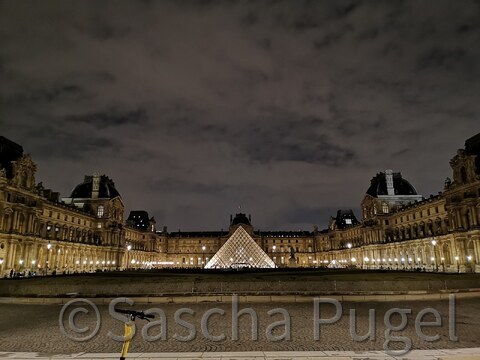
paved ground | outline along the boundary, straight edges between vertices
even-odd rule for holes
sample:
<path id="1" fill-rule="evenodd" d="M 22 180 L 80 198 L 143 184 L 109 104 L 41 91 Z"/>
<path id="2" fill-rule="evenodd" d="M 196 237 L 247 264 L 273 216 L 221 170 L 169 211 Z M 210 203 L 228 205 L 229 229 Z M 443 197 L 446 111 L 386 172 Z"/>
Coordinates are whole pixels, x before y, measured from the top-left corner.
<path id="1" fill-rule="evenodd" d="M 259 351 L 255 352 L 191 353 L 132 353 L 128 355 L 128 359 L 151 360 L 198 360 L 202 359 L 215 360 L 311 360 L 315 359 L 326 360 L 334 359 L 347 360 L 395 360 L 399 359 L 404 360 L 408 359 L 415 360 L 480 360 L 480 348 L 468 348 L 466 349 L 418 350 L 413 350 L 406 355 L 400 357 L 390 356 L 382 352 L 377 351 L 355 352 L 350 351 L 340 352 L 331 352 L 327 351 L 323 352 L 265 352 Z M 0 359 L 71 360 L 71 359 L 92 360 L 99 360 L 103 359 L 107 360 L 118 359 L 118 354 L 81 353 L 68 355 L 59 355 L 48 357 L 35 353 L 0 353 Z"/>
<path id="2" fill-rule="evenodd" d="M 208 303 L 202 304 L 160 304 L 138 305 L 137 308 L 146 309 L 154 307 L 161 308 L 165 313 L 167 321 L 167 340 L 146 341 L 140 332 L 145 323 L 137 319 L 138 329 L 130 350 L 134 353 L 184 352 L 286 351 L 355 351 L 382 350 L 385 336 L 384 314 L 391 308 L 411 309 L 412 313 L 407 316 L 408 322 L 405 329 L 391 334 L 412 339 L 413 349 L 480 348 L 480 338 L 477 327 L 480 322 L 480 302 L 478 298 L 471 299 L 457 299 L 455 320 L 458 342 L 449 341 L 448 312 L 448 301 L 418 301 L 390 303 L 342 303 L 343 315 L 337 323 L 329 325 L 321 325 L 320 341 L 314 341 L 313 308 L 313 298 L 311 303 L 247 304 L 240 304 L 240 309 L 252 307 L 258 315 L 258 341 L 251 340 L 251 322 L 248 315 L 241 316 L 239 323 L 239 340 L 232 340 L 232 311 L 231 304 Z M 70 340 L 60 330 L 59 317 L 62 307 L 58 305 L 22 305 L 0 304 L 0 352 L 17 352 L 21 351 L 36 352 L 46 355 L 88 352 L 99 353 L 114 353 L 119 351 L 122 345 L 106 336 L 109 331 L 118 334 L 123 334 L 123 324 L 109 316 L 107 306 L 99 306 L 99 313 L 102 319 L 100 329 L 97 335 L 88 341 L 80 342 Z M 440 334 L 438 341 L 428 342 L 420 339 L 415 330 L 415 318 L 421 310 L 428 307 L 436 309 L 441 314 L 442 326 L 423 329 L 427 335 Z M 277 307 L 285 308 L 291 316 L 291 341 L 270 341 L 265 333 L 268 326 L 274 322 L 284 320 L 281 314 L 270 316 L 266 312 Z M 368 329 L 368 309 L 375 309 L 375 340 L 353 341 L 349 333 L 349 309 L 356 309 L 357 334 L 365 334 Z M 196 328 L 196 337 L 190 341 L 180 341 L 174 338 L 174 334 L 186 336 L 189 331 L 174 321 L 174 313 L 182 307 L 192 308 L 194 315 L 183 314 L 182 318 Z M 213 315 L 208 323 L 208 329 L 211 335 L 225 334 L 227 338 L 221 341 L 208 340 L 201 332 L 201 320 L 206 311 L 215 307 L 225 310 L 225 315 Z M 88 325 L 92 330 L 95 326 L 95 313 L 91 309 L 88 315 L 80 313 L 74 317 L 75 325 L 80 328 Z M 331 318 L 334 314 L 334 306 L 325 303 L 321 308 L 321 318 Z M 402 342 L 391 342 L 390 349 L 399 349 L 405 347 Z M 160 325 L 149 330 L 149 336 L 160 333 Z M 392 325 L 398 325 L 401 319 L 398 314 L 392 317 Z M 86 336 L 89 332 L 78 334 L 68 331 L 69 336 Z M 63 319 L 67 319 L 74 306 L 65 311 Z M 274 334 L 278 335 L 284 332 L 284 327 L 280 326 Z M 423 321 L 434 321 L 433 316 L 427 315 Z M 68 330 L 68 321 L 64 321 L 64 325 Z"/>

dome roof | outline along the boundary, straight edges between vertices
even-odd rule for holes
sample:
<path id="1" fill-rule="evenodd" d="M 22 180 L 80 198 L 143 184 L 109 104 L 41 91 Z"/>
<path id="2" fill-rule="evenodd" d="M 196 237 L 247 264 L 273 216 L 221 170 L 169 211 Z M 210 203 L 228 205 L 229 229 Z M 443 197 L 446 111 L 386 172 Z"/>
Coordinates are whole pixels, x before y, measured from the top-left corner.
<path id="1" fill-rule="evenodd" d="M 394 195 L 418 195 L 416 190 L 407 180 L 403 178 L 400 172 L 392 173 L 393 177 L 393 181 Z M 387 189 L 386 176 L 385 172 L 380 172 L 371 180 L 371 184 L 366 193 L 376 198 L 379 195 L 389 195 Z"/>
<path id="2" fill-rule="evenodd" d="M 232 218 L 230 226 L 241 224 L 247 225 L 251 225 L 249 218 L 247 218 L 246 214 L 242 213 L 237 213 L 233 219 Z"/>
<path id="3" fill-rule="evenodd" d="M 98 198 L 108 198 L 112 199 L 121 195 L 119 193 L 116 189 L 113 181 L 105 175 L 101 175 L 100 178 L 99 191 Z M 72 192 L 69 198 L 92 198 L 92 194 L 93 176 L 85 176 L 84 182 L 76 186 Z"/>

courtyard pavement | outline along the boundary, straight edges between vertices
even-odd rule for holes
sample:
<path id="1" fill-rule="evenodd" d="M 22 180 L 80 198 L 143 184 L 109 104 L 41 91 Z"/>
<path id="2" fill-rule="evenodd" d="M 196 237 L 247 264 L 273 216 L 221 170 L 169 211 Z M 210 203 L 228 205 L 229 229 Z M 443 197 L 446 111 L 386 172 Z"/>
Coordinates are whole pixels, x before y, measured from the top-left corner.
<path id="1" fill-rule="evenodd" d="M 133 353 L 128 355 L 127 359 L 152 360 L 198 360 L 202 359 L 209 360 L 311 360 L 315 359 L 326 360 L 330 359 L 351 360 L 459 360 L 476 360 L 480 359 L 480 348 L 470 348 L 468 349 L 416 350 L 414 350 L 403 356 L 391 356 L 379 351 L 351 352 L 353 351 L 337 352 L 330 351 L 320 352 L 264 352 L 260 351 L 254 352 L 193 353 Z M 79 354 L 47 356 L 45 354 L 31 353 L 0 353 L 0 359 L 24 359 L 47 360 L 69 360 L 73 359 L 86 360 L 110 360 L 119 358 L 119 354 L 77 353 Z"/>
<path id="2" fill-rule="evenodd" d="M 148 323 L 137 319 L 137 332 L 130 346 L 131 353 L 144 358 L 149 354 L 176 353 L 171 359 L 186 353 L 196 353 L 194 359 L 209 356 L 220 358 L 235 358 L 231 352 L 261 352 L 258 358 L 293 358 L 293 352 L 322 352 L 315 355 L 356 357 L 355 352 L 379 351 L 386 356 L 382 350 L 386 337 L 385 313 L 392 308 L 409 309 L 411 313 L 406 314 L 407 324 L 403 330 L 392 331 L 390 335 L 411 339 L 413 350 L 425 350 L 434 355 L 436 350 L 480 349 L 480 338 L 478 325 L 480 321 L 480 298 L 456 299 L 455 316 L 449 313 L 449 300 L 386 302 L 341 302 L 342 315 L 336 323 L 320 325 L 320 339 L 314 340 L 314 307 L 312 303 L 239 303 L 239 309 L 252 308 L 258 316 L 258 340 L 252 340 L 252 321 L 249 315 L 240 315 L 238 325 L 238 340 L 233 340 L 233 334 L 232 305 L 227 303 L 167 304 L 139 304 L 132 307 L 138 309 L 160 308 L 166 315 L 166 340 L 145 338 L 141 331 Z M 113 340 L 107 335 L 109 331 L 119 335 L 123 334 L 123 323 L 113 318 L 108 312 L 108 306 L 97 305 L 101 322 L 98 333 L 87 341 L 75 341 L 69 338 L 88 335 L 89 331 L 79 334 L 68 330 L 69 307 L 64 313 L 62 324 L 66 331 L 62 332 L 59 320 L 62 305 L 34 305 L 0 304 L 0 352 L 6 353 L 33 352 L 47 357 L 62 354 L 119 354 L 122 343 Z M 291 319 L 291 339 L 276 341 L 268 338 L 266 332 L 270 325 L 285 318 L 280 314 L 269 315 L 267 311 L 280 307 L 287 311 Z M 415 319 L 422 310 L 427 308 L 436 309 L 440 315 L 441 326 L 424 327 L 422 331 L 429 336 L 438 335 L 438 340 L 427 341 L 417 334 Z M 369 309 L 375 310 L 373 338 L 362 341 L 353 341 L 350 331 L 350 308 L 355 311 L 355 330 L 358 335 L 367 334 L 369 326 Z M 225 334 L 225 339 L 217 342 L 207 338 L 202 332 L 201 321 L 207 311 L 213 308 L 225 311 L 224 315 L 213 314 L 208 321 L 208 334 L 213 335 Z M 180 341 L 175 336 L 187 336 L 190 330 L 175 321 L 175 312 L 182 308 L 189 308 L 193 313 L 180 316 L 195 329 L 195 335 L 190 341 Z M 73 318 L 78 329 L 88 326 L 93 331 L 96 323 L 95 311 L 91 309 L 88 314 L 77 313 Z M 321 304 L 320 318 L 329 319 L 335 315 L 335 307 L 330 304 Z M 388 346 L 391 350 L 403 349 L 406 343 L 391 341 Z M 158 335 L 161 330 L 161 325 L 149 324 L 153 326 L 146 335 Z M 391 316 L 391 325 L 398 326 L 401 321 L 400 314 Z M 285 326 L 278 326 L 271 333 L 276 336 L 285 333 Z M 455 327 L 453 336 L 457 341 L 452 340 L 452 331 L 449 327 L 449 318 L 454 320 Z M 422 321 L 435 321 L 432 314 L 426 314 Z M 303 353 L 303 359 L 314 355 Z M 258 357 L 252 353 L 244 358 Z M 284 356 L 277 352 L 290 352 Z M 129 307 L 124 303 L 123 308 Z"/>

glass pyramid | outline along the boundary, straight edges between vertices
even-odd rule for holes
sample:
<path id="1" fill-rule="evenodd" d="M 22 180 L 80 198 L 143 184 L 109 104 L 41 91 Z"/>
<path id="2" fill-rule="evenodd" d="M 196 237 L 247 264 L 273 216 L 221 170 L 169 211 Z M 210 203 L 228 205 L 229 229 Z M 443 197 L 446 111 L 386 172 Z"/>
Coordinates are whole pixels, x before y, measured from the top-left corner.
<path id="1" fill-rule="evenodd" d="M 275 268 L 276 266 L 274 262 L 261 248 L 246 231 L 242 226 L 239 226 L 225 243 L 205 266 L 206 269 L 250 268 Z"/>

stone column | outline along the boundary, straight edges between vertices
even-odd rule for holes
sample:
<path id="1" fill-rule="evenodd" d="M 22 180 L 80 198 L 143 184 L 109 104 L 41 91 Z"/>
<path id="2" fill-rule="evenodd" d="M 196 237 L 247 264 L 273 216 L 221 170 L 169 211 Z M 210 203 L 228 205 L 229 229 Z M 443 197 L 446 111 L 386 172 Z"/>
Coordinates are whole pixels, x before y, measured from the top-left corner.
<path id="1" fill-rule="evenodd" d="M 29 243 L 24 245 L 23 252 L 24 266 L 29 269 L 31 266 L 31 252 L 32 244 Z"/>
<path id="2" fill-rule="evenodd" d="M 13 258 L 14 248 L 14 244 L 13 240 L 10 240 L 8 243 L 7 253 L 6 268 L 9 272 L 13 267 Z"/>
<path id="3" fill-rule="evenodd" d="M 461 227 L 465 229 L 466 227 L 463 220 L 462 216 L 460 212 L 461 211 L 457 209 L 455 212 L 457 221 L 457 228 L 459 228 Z"/>
<path id="4" fill-rule="evenodd" d="M 473 205 L 469 207 L 470 211 L 471 219 L 471 225 L 475 227 L 476 226 L 478 225 L 477 212 L 476 206 Z"/>
<path id="5" fill-rule="evenodd" d="M 10 229 L 14 231 L 15 231 L 17 227 L 18 215 L 18 211 L 16 210 L 14 210 L 13 216 Z"/>

